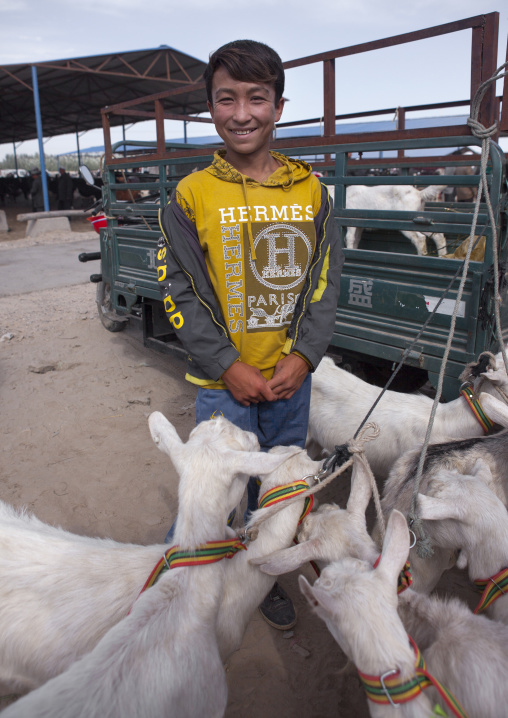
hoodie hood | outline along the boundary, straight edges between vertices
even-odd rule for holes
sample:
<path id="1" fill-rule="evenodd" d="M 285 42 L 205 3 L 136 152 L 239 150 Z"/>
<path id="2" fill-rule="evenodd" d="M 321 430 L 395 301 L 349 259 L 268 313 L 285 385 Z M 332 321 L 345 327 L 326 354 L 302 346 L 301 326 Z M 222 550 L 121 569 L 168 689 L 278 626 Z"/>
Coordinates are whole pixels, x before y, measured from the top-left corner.
<path id="1" fill-rule="evenodd" d="M 245 205 L 249 206 L 247 194 L 248 188 L 257 186 L 270 187 L 280 187 L 285 191 L 289 191 L 295 183 L 306 179 L 312 172 L 311 166 L 306 162 L 287 157 L 271 150 L 270 155 L 279 162 L 280 166 L 262 183 L 248 176 L 241 173 L 225 160 L 226 149 L 222 149 L 215 152 L 213 162 L 205 171 L 224 181 L 242 185 Z M 256 260 L 256 254 L 252 232 L 251 219 L 249 214 L 247 223 L 250 246 L 253 259 Z"/>
<path id="2" fill-rule="evenodd" d="M 279 186 L 284 189 L 289 190 L 295 182 L 301 181 L 307 178 L 311 173 L 311 166 L 307 163 L 301 160 L 289 158 L 282 154 L 270 150 L 271 156 L 279 162 L 280 166 L 262 183 L 248 176 L 243 175 L 224 159 L 226 152 L 225 148 L 215 152 L 213 163 L 205 170 L 223 181 L 249 185 L 261 185 L 267 187 L 272 187 Z"/>

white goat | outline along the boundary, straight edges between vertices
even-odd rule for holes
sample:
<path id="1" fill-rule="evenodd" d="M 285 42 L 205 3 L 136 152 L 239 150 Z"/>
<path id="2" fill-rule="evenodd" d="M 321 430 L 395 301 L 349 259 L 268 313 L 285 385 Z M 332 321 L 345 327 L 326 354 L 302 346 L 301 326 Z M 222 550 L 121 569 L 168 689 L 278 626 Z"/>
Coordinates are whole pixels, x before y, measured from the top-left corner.
<path id="1" fill-rule="evenodd" d="M 312 588 L 303 576 L 299 576 L 300 588 L 315 611 L 325 622 L 337 642 L 362 673 L 378 677 L 393 670 L 402 683 L 415 675 L 415 654 L 408 640 L 407 629 L 424 656 L 430 673 L 455 695 L 471 718 L 499 718 L 508 698 L 508 686 L 504 678 L 508 665 L 505 647 L 508 639 L 508 627 L 480 616 L 474 616 L 464 604 L 455 599 L 445 601 L 406 590 L 397 601 L 397 581 L 408 554 L 409 534 L 405 518 L 395 510 L 389 520 L 380 561 L 376 569 L 359 560 L 347 559 L 328 565 Z M 447 708 L 433 687 L 408 702 L 400 704 L 398 708 L 369 701 L 370 716 L 381 718 L 398 715 L 407 718 L 428 718 L 436 702 Z M 403 621 L 397 612 L 398 602 Z"/>
<path id="2" fill-rule="evenodd" d="M 470 475 L 460 474 L 456 471 L 442 471 L 439 476 L 430 481 L 428 495 L 418 495 L 420 517 L 428 521 L 432 530 L 432 540 L 435 545 L 452 550 L 460 550 L 458 565 L 463 569 L 467 565 L 469 576 L 472 581 L 494 577 L 494 582 L 488 586 L 493 589 L 496 584 L 496 574 L 508 567 L 508 514 L 504 505 L 488 487 L 490 469 L 480 458 L 476 463 Z M 502 593 L 486 610 L 486 614 L 508 625 L 508 594 Z"/>
<path id="3" fill-rule="evenodd" d="M 488 436 L 452 441 L 429 445 L 419 486 L 419 493 L 428 494 L 431 480 L 442 477 L 446 471 L 457 471 L 462 474 L 469 474 L 478 459 L 482 459 L 491 471 L 477 472 L 477 478 L 484 481 L 506 507 L 508 504 L 508 476 L 505 469 L 508 464 L 508 431 L 504 430 L 500 433 Z M 384 486 L 382 502 L 383 513 L 386 517 L 395 507 L 407 516 L 411 505 L 414 483 L 421 452 L 419 448 L 408 452 L 395 463 Z M 456 557 L 453 551 L 433 544 L 434 552 L 432 558 L 420 559 L 413 548 L 410 559 L 413 572 L 415 590 L 427 593 L 434 588 L 443 572 L 455 564 Z M 425 530 L 432 542 L 436 526 L 432 523 L 426 523 Z M 487 403 L 482 397 L 482 402 Z"/>
<path id="4" fill-rule="evenodd" d="M 369 384 L 350 373 L 336 366 L 331 357 L 324 357 L 313 375 L 310 408 L 308 442 L 313 441 L 330 452 L 350 440 L 381 392 L 380 388 Z M 380 427 L 380 438 L 365 445 L 365 453 L 374 474 L 378 479 L 385 479 L 398 458 L 414 447 L 423 444 L 433 404 L 433 400 L 422 394 L 406 394 L 387 390 L 369 418 Z M 460 396 L 454 401 L 438 404 L 430 441 L 443 440 L 447 438 L 462 438 L 466 439 L 483 435 L 483 430 L 464 398 Z M 485 394 L 497 395 L 497 385 L 504 386 L 507 379 L 500 353 L 495 359 L 500 368 L 494 373 L 486 370 L 477 381 L 493 378 L 494 384 L 490 381 L 483 381 L 481 400 Z"/>
<path id="5" fill-rule="evenodd" d="M 248 544 L 248 550 L 240 552 L 232 561 L 228 561 L 225 567 L 224 593 L 217 621 L 217 638 L 221 656 L 225 661 L 231 653 L 239 648 L 250 617 L 271 589 L 275 580 L 273 576 L 266 575 L 256 565 L 260 557 L 291 545 L 304 507 L 305 498 L 292 502 L 281 502 L 278 513 L 258 523 L 270 508 L 260 508 L 253 512 L 247 528 L 256 525 L 257 535 L 256 539 Z M 320 467 L 320 462 L 312 461 L 304 450 L 294 447 L 276 447 L 270 450 L 269 455 L 284 457 L 284 462 L 269 474 L 263 477 L 260 488 L 260 497 L 275 487 L 282 486 L 301 479 L 306 475 L 315 475 Z M 297 453 L 288 456 L 290 450 Z"/>
<path id="6" fill-rule="evenodd" d="M 421 212 L 424 208 L 424 203 L 429 200 L 435 200 L 445 186 L 429 186 L 420 191 L 413 186 L 405 185 L 380 185 L 374 186 L 352 185 L 347 188 L 346 195 L 346 209 Z M 401 230 L 399 231 L 411 241 L 419 255 L 427 255 L 426 237 L 430 236 L 434 242 L 439 256 L 446 254 L 446 237 L 441 233 L 427 233 L 416 231 Z M 363 231 L 363 227 L 348 227 L 346 235 L 346 247 L 354 249 L 358 248 Z"/>
<path id="7" fill-rule="evenodd" d="M 315 561 L 327 563 L 346 557 L 358 558 L 374 564 L 379 556 L 379 550 L 367 531 L 365 513 L 371 497 L 372 490 L 369 477 L 362 462 L 354 459 L 351 483 L 351 492 L 345 510 L 334 504 L 324 504 L 305 518 L 298 533 L 298 544 L 294 546 L 264 555 L 259 552 L 259 558 L 250 561 L 256 563 L 263 572 L 272 575 L 286 574 L 299 568 L 306 562 Z"/>
<path id="8" fill-rule="evenodd" d="M 221 716 L 225 708 L 227 695 L 225 676 L 216 641 L 215 627 L 224 584 L 224 561 L 209 565 L 171 569 L 135 601 L 150 572 L 169 547 L 165 545 L 142 547 L 77 536 L 42 524 L 36 519 L 2 506 L 0 569 L 4 587 L 3 599 L 0 608 L 2 685 L 10 692 L 26 691 L 46 683 L 7 709 L 6 716 L 141 716 Z M 180 476 L 178 514 L 173 542 L 189 552 L 210 540 L 225 540 L 227 514 L 238 504 L 253 467 L 260 475 L 275 468 L 287 457 L 260 452 L 256 435 L 241 430 L 223 418 L 201 423 L 192 432 L 186 445 L 181 442 L 173 426 L 157 411 L 148 419 L 152 438 L 159 448 L 170 456 Z"/>

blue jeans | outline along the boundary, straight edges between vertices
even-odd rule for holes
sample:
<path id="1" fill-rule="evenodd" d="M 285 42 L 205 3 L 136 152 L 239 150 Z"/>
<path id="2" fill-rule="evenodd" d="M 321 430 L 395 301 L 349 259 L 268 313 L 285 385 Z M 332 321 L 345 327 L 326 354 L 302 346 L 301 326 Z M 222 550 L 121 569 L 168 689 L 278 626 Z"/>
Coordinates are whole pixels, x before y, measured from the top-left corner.
<path id="1" fill-rule="evenodd" d="M 273 402 L 263 402 L 245 407 L 234 399 L 229 390 L 220 390 L 199 388 L 196 401 L 196 424 L 219 415 L 223 416 L 241 429 L 252 432 L 257 436 L 261 449 L 267 451 L 272 447 L 280 445 L 287 446 L 294 445 L 305 448 L 308 425 L 311 387 L 311 375 L 308 374 L 298 391 L 289 399 L 283 399 Z M 247 503 L 246 520 L 257 507 L 259 492 L 259 483 L 257 477 L 250 477 L 247 488 Z M 166 537 L 166 542 L 171 542 L 173 525 Z"/>

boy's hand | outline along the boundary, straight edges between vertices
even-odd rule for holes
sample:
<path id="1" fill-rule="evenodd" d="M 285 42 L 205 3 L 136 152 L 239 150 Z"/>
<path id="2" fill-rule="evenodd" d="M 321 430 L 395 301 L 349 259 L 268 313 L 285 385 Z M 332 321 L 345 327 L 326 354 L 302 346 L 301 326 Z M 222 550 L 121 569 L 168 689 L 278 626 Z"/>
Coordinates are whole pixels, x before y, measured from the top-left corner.
<path id="1" fill-rule="evenodd" d="M 269 384 L 258 369 L 238 360 L 230 366 L 221 376 L 227 388 L 236 400 L 244 406 L 248 406 L 252 403 L 257 403 L 265 401 L 274 401 L 278 398 L 269 386 Z"/>
<path id="2" fill-rule="evenodd" d="M 289 354 L 280 360 L 276 365 L 272 379 L 268 380 L 268 385 L 273 391 L 277 399 L 290 399 L 302 384 L 309 371 L 309 366 L 305 360 L 295 354 Z"/>

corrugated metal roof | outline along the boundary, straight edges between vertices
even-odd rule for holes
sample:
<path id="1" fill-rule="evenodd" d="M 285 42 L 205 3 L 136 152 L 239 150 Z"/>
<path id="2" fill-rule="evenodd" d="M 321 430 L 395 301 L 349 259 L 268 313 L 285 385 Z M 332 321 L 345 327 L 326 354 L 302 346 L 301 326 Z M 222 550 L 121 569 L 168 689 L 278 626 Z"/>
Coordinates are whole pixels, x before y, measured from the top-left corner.
<path id="1" fill-rule="evenodd" d="M 201 78 L 207 63 L 167 46 L 151 49 L 42 62 L 0 66 L 0 144 L 37 138 L 32 81 L 32 66 L 36 67 L 40 101 L 43 135 L 49 137 L 102 127 L 100 108 L 188 85 L 190 90 L 164 102 L 165 110 L 178 114 L 193 114 L 207 111 L 205 89 L 191 89 Z M 123 117 L 112 115 L 111 125 L 122 125 Z M 153 110 L 153 105 L 139 108 Z"/>

